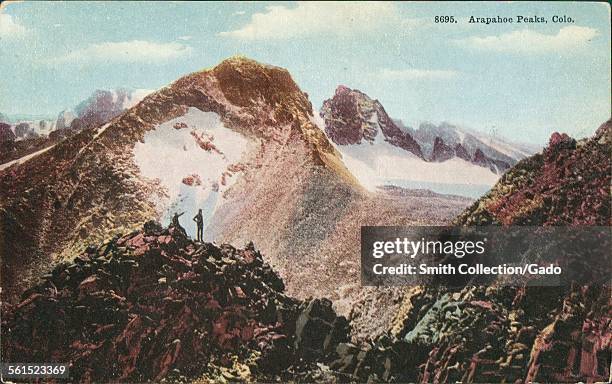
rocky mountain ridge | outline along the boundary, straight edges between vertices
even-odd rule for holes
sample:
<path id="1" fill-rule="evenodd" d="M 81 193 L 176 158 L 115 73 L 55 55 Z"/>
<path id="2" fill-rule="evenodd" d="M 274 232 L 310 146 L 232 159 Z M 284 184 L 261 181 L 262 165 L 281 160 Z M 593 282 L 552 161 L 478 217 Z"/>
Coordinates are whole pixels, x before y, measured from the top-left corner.
<path id="1" fill-rule="evenodd" d="M 457 158 L 488 169 L 496 175 L 501 175 L 519 160 L 535 152 L 534 146 L 520 145 L 506 142 L 500 139 L 488 138 L 484 135 L 475 134 L 446 123 L 438 125 L 423 123 L 416 130 L 390 118 L 379 101 L 371 98 L 363 92 L 339 85 L 331 99 L 325 100 L 319 114 L 324 122 L 326 133 L 335 144 L 342 147 L 367 143 L 374 144 L 378 138 L 410 153 L 426 161 L 435 162 L 444 162 L 453 158 Z M 490 139 L 490 145 L 485 142 Z"/>
<path id="2" fill-rule="evenodd" d="M 370 99 L 367 95 L 357 90 L 353 90 L 345 86 L 339 85 L 331 99 L 325 100 L 320 111 L 320 116 L 324 119 L 326 133 L 335 144 L 342 145 L 351 145 L 366 142 L 373 143 L 379 134 L 382 139 L 423 159 L 423 155 L 419 145 L 409 133 L 402 131 L 388 115 L 379 101 Z"/>
<path id="3" fill-rule="evenodd" d="M 489 169 L 493 172 L 500 175 L 520 160 L 539 151 L 538 146 L 521 143 L 516 143 L 493 134 L 485 134 L 469 130 L 447 123 L 437 125 L 430 123 L 421 123 L 416 130 L 409 127 L 405 127 L 414 137 L 431 161 L 444 161 L 453 157 L 457 157 Z"/>
<path id="4" fill-rule="evenodd" d="M 14 134 L 14 138 L 7 140 L 0 138 L 4 148 L 0 153 L 0 165 L 49 147 L 70 136 L 84 129 L 92 129 L 102 125 L 134 105 L 151 91 L 145 90 L 130 90 L 121 88 L 114 90 L 96 90 L 91 96 L 84 100 L 72 109 L 68 109 L 59 113 L 56 119 L 38 119 L 19 117 L 15 120 L 11 120 L 6 117 L 0 119 L 3 124 L 9 125 Z"/>

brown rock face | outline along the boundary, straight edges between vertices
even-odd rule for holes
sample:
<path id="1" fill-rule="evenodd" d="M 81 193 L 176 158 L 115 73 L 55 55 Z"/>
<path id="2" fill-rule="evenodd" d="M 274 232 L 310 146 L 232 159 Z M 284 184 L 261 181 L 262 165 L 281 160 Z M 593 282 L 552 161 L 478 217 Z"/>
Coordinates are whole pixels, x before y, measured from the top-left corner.
<path id="1" fill-rule="evenodd" d="M 456 156 L 467 161 L 469 161 L 471 160 L 469 154 L 465 148 L 461 143 L 459 143 L 455 145 L 454 150 Z"/>
<path id="2" fill-rule="evenodd" d="M 378 134 L 382 135 L 384 139 L 391 144 L 404 149 L 418 156 L 423 157 L 420 147 L 408 132 L 403 131 L 393 122 L 379 102 L 370 98 L 364 93 L 341 85 L 337 88 L 333 98 L 324 101 L 320 114 L 325 123 L 325 130 L 329 138 L 339 145 L 359 144 L 363 142 L 373 142 Z"/>
<path id="3" fill-rule="evenodd" d="M 333 98 L 325 101 L 321 110 L 321 115 L 325 120 L 325 129 L 327 134 L 336 144 L 343 145 L 359 144 L 364 140 L 372 143 L 378 133 L 378 128 L 370 120 L 374 112 L 373 110 L 367 111 L 364 117 L 362 116 L 357 101 L 357 93 L 344 86 L 339 86 Z"/>
<path id="4" fill-rule="evenodd" d="M 4 123 L 0 123 L 0 143 L 5 144 L 3 143 L 7 143 L 14 142 L 16 138 L 15 134 L 13 133 L 9 124 Z"/>
<path id="5" fill-rule="evenodd" d="M 455 156 L 455 151 L 450 146 L 446 145 L 442 139 L 438 137 L 436 137 L 433 148 L 431 157 L 431 161 L 443 162 Z"/>

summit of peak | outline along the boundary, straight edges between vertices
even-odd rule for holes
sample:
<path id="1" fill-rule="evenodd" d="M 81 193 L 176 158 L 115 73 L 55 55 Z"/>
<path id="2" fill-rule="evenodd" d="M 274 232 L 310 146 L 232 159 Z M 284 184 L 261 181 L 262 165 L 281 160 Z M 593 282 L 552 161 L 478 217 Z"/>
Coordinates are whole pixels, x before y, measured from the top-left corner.
<path id="1" fill-rule="evenodd" d="M 374 143 L 377 135 L 381 134 L 385 141 L 414 154 L 422 159 L 422 152 L 419 146 L 409 133 L 402 131 L 389 116 L 380 102 L 371 98 L 363 92 L 356 89 L 351 89 L 343 85 L 339 85 L 332 98 L 325 100 L 321 108 L 320 115 L 325 124 L 325 131 L 330 139 L 338 145 L 347 145 L 360 144 L 364 142 Z"/>
<path id="2" fill-rule="evenodd" d="M 335 95 L 347 94 L 353 91 L 352 89 L 344 85 L 338 85 L 335 91 Z"/>
<path id="3" fill-rule="evenodd" d="M 241 108 L 255 107 L 259 102 L 271 106 L 287 105 L 291 104 L 301 110 L 311 113 L 312 107 L 305 93 L 301 91 L 299 87 L 286 69 L 262 63 L 243 56 L 232 56 L 222 61 L 212 68 L 190 74 L 176 81 L 172 86 L 176 90 L 191 88 L 195 86 L 208 93 L 212 87 L 218 87 L 227 101 L 233 105 Z"/>
<path id="4" fill-rule="evenodd" d="M 266 68 L 275 68 L 284 70 L 283 68 L 277 67 L 266 63 L 262 63 L 258 61 L 243 55 L 235 55 L 227 58 L 221 61 L 215 68 L 224 65 L 242 66 L 246 65 L 255 66 Z"/>
<path id="5" fill-rule="evenodd" d="M 368 100 L 370 101 L 377 102 L 365 93 L 357 89 L 351 88 L 347 86 L 341 84 L 337 86 L 337 87 L 334 94 L 334 97 L 339 96 L 346 96 L 350 95 L 350 96 Z"/>

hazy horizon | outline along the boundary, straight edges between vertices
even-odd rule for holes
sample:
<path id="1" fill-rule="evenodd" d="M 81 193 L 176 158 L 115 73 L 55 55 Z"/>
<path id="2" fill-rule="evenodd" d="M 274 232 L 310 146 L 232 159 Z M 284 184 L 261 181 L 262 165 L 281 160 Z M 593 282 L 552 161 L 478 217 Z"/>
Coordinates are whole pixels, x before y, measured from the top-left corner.
<path id="1" fill-rule="evenodd" d="M 465 8 L 459 3 L 193 3 L 141 3 L 125 2 L 95 3 L 68 2 L 64 3 L 23 2 L 3 4 L 0 13 L 0 53 L 3 58 L 3 75 L 0 81 L 4 96 L 0 101 L 0 112 L 6 115 L 40 115 L 55 116 L 64 109 L 73 107 L 97 89 L 158 89 L 191 72 L 213 66 L 228 57 L 240 54 L 261 62 L 286 68 L 318 109 L 340 84 L 361 90 L 382 103 L 390 116 L 416 128 L 422 122 L 447 122 L 475 130 L 499 134 L 513 140 L 541 144 L 555 131 L 563 131 L 577 137 L 587 136 L 610 117 L 610 46 L 609 5 L 601 3 L 474 3 Z M 569 14 L 576 23 L 515 24 L 435 24 L 434 15 L 452 15 L 464 21 L 471 16 L 515 16 L 523 11 L 549 17 Z"/>

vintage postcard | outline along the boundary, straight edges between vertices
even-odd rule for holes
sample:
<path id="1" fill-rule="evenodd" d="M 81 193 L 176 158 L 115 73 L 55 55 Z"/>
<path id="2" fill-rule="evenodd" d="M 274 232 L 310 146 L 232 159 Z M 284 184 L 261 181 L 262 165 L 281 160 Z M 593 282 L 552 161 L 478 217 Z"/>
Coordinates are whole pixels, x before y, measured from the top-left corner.
<path id="1" fill-rule="evenodd" d="M 612 361 L 611 102 L 611 15 L 609 2 L 301 2 L 5 1 L 0 4 L 0 365 L 2 382 L 105 383 L 290 383 L 577 383 L 610 382 Z"/>

